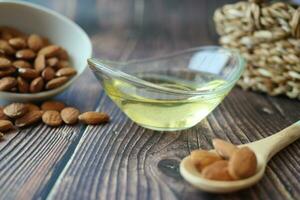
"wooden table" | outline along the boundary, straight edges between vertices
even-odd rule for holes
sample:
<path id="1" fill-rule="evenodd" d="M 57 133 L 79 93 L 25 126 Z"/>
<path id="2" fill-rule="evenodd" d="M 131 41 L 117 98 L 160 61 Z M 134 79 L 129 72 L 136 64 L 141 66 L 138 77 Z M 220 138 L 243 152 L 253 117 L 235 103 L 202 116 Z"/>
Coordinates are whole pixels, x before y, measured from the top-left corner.
<path id="1" fill-rule="evenodd" d="M 185 131 L 164 133 L 145 129 L 133 123 L 111 102 L 88 69 L 73 86 L 57 98 L 77 107 L 82 111 L 97 110 L 108 112 L 112 119 L 111 123 L 101 126 L 87 126 L 81 125 L 50 128 L 44 125 L 40 125 L 6 135 L 6 140 L 0 143 L 0 199 L 6 200 L 13 199 L 154 199 L 268 199 L 300 199 L 300 141 L 294 143 L 273 158 L 267 168 L 265 176 L 260 183 L 249 189 L 236 193 L 225 195 L 217 195 L 205 193 L 196 189 L 183 180 L 178 171 L 178 165 L 181 159 L 197 148 L 211 148 L 211 138 L 217 137 L 225 139 L 237 144 L 251 142 L 268 136 L 300 119 L 300 101 L 292 100 L 282 97 L 272 97 L 235 88 L 219 107 L 198 125 Z M 147 57 L 191 47 L 216 43 L 216 37 L 211 20 L 213 10 L 227 1 L 213 0 L 165 0 L 161 1 L 147 0 L 117 0 L 113 1 L 103 0 L 64 0 L 54 0 L 50 1 L 34 0 L 33 2 L 44 5 L 60 12 L 79 23 L 88 33 L 93 43 L 94 56 L 118 60 L 124 60 Z"/>

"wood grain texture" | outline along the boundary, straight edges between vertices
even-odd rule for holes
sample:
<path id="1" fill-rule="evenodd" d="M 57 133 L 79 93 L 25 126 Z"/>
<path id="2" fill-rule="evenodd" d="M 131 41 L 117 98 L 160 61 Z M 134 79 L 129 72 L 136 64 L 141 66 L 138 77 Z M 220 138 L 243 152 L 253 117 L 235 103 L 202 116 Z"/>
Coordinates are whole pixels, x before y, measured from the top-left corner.
<path id="1" fill-rule="evenodd" d="M 185 182 L 179 174 L 178 165 L 181 159 L 197 148 L 211 149 L 211 138 L 218 137 L 239 144 L 258 140 L 278 131 L 298 120 L 300 116 L 300 102 L 279 97 L 275 98 L 235 88 L 217 109 L 198 125 L 188 130 L 177 132 L 160 132 L 147 130 L 138 126 L 126 117 L 105 94 L 89 70 L 87 69 L 69 90 L 56 98 L 77 107 L 82 111 L 97 110 L 108 112 L 113 119 L 109 124 L 98 126 L 65 126 L 58 128 L 50 128 L 44 125 L 40 125 L 19 131 L 14 131 L 6 136 L 6 140 L 0 143 L 0 199 L 110 199 L 238 199 L 276 199 L 298 199 L 300 194 L 300 157 L 300 142 L 295 142 L 272 159 L 261 182 L 253 187 L 240 192 L 226 195 L 217 195 L 201 192 Z M 144 12 L 136 11 L 139 0 L 116 1 L 100 0 L 80 0 L 52 1 L 32 0 L 35 2 L 57 10 L 78 22 L 88 33 L 92 39 L 95 56 L 117 60 L 126 60 L 154 56 L 190 47 L 216 43 L 216 37 L 211 22 L 212 10 L 230 0 L 200 0 L 172 1 L 168 0 L 158 1 L 150 0 L 144 1 Z"/>

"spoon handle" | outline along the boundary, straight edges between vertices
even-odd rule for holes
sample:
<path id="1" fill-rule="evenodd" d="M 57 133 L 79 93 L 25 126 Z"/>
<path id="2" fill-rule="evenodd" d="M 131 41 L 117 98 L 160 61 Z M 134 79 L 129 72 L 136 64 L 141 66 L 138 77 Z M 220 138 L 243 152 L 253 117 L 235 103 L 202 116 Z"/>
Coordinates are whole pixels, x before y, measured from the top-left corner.
<path id="1" fill-rule="evenodd" d="M 300 119 L 299 121 L 284 129 L 275 134 L 272 135 L 264 139 L 254 142 L 249 145 L 252 149 L 263 156 L 264 156 L 264 158 L 268 160 L 272 158 L 279 151 L 295 141 L 296 140 L 300 138 Z"/>

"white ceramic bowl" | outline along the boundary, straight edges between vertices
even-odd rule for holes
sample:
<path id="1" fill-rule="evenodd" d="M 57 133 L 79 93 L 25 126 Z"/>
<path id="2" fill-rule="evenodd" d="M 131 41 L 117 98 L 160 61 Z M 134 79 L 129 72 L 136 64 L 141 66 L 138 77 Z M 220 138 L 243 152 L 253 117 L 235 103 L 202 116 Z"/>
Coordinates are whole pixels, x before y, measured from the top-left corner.
<path id="1" fill-rule="evenodd" d="M 23 94 L 7 92 L 0 92 L 0 102 L 11 101 L 16 101 L 20 102 L 29 101 L 39 101 L 51 98 L 68 88 L 77 77 L 83 72 L 87 65 L 87 58 L 91 57 L 92 53 L 92 45 L 90 40 L 86 33 L 77 25 L 67 18 L 51 10 L 31 3 L 16 1 L 4 1 L 0 0 L 0 26 L 12 26 L 26 33 L 36 33 L 49 38 L 52 43 L 57 44 L 65 48 L 68 52 L 70 56 L 70 60 L 73 66 L 79 73 L 61 87 L 51 90 L 34 94 Z"/>

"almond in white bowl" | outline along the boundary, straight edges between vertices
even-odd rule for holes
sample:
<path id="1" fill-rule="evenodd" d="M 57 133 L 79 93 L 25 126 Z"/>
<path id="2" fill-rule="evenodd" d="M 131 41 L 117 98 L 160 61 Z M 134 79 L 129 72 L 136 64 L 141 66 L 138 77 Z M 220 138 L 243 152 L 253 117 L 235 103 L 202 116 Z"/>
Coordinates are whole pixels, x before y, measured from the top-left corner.
<path id="1" fill-rule="evenodd" d="M 20 37 L 12 38 L 7 38 L 0 44 L 5 47 L 10 55 L 17 55 L 18 60 L 23 60 L 18 62 L 24 64 L 32 63 L 32 67 L 42 75 L 43 70 L 49 65 L 50 66 L 59 61 L 50 58 L 52 58 L 58 46 L 64 48 L 68 52 L 70 65 L 76 70 L 76 75 L 72 71 L 73 76 L 67 81 L 60 85 L 59 87 L 51 88 L 51 90 L 40 91 L 36 93 L 19 93 L 13 92 L 15 88 L 12 88 L 12 92 L 2 91 L 0 93 L 0 101 L 16 101 L 20 102 L 29 101 L 39 101 L 48 99 L 62 92 L 69 87 L 84 70 L 87 64 L 86 61 L 92 54 L 92 45 L 90 40 L 86 33 L 77 25 L 69 19 L 58 13 L 49 9 L 28 2 L 10 1 L 0 1 L 0 26 L 12 27 L 29 35 L 27 39 L 27 50 L 19 50 L 24 48 L 24 38 Z M 42 42 L 38 36 L 46 37 L 51 43 L 47 49 L 42 49 Z M 14 66 L 17 61 L 11 63 L 15 69 L 14 73 L 26 69 L 19 66 Z M 45 59 L 45 61 L 40 59 L 36 64 L 31 59 L 39 56 Z M 3 71 L 11 74 L 10 67 Z M 4 65 L 9 64 L 4 59 L 3 64 Z M 13 47 L 14 48 L 9 48 L 8 44 Z"/>

